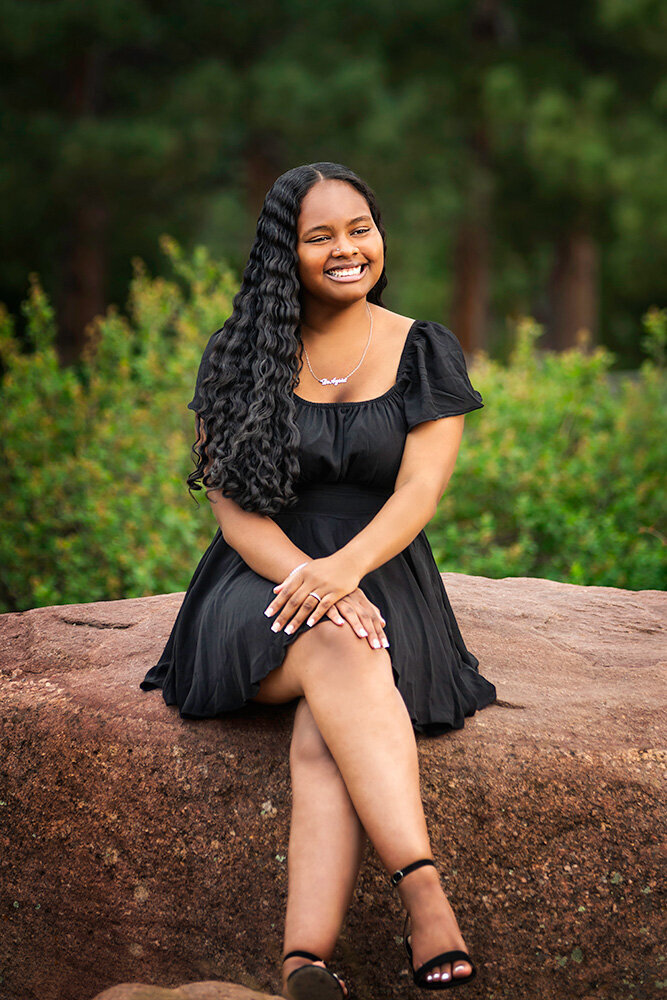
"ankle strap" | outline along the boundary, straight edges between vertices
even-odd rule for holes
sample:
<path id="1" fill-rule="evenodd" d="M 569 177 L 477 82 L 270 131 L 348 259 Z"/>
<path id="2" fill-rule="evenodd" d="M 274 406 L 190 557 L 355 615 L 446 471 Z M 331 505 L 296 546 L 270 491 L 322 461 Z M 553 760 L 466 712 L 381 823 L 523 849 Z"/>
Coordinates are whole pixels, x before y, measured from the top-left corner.
<path id="1" fill-rule="evenodd" d="M 403 868 L 396 871 L 390 876 L 389 881 L 392 886 L 396 887 L 406 875 L 418 868 L 425 865 L 431 865 L 435 867 L 435 862 L 431 859 L 420 859 Z"/>
<path id="2" fill-rule="evenodd" d="M 314 954 L 307 951 L 298 950 L 294 950 L 286 954 L 283 958 L 283 962 L 292 957 L 302 957 L 307 958 L 313 961 L 323 961 L 320 957 Z"/>

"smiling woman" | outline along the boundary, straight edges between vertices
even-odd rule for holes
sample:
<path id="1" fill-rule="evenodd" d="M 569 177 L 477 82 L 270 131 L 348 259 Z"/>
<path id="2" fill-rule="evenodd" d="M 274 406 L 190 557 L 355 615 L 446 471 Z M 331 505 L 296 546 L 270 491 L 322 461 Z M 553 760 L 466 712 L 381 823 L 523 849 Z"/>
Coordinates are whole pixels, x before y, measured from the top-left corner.
<path id="1" fill-rule="evenodd" d="M 408 911 L 403 935 L 415 983 L 427 990 L 470 982 L 476 971 L 435 870 L 420 795 L 415 731 L 433 736 L 464 727 L 464 719 L 495 700 L 495 686 L 479 674 L 479 662 L 463 641 L 424 530 L 453 474 L 467 413 L 485 405 L 470 381 L 456 335 L 437 322 L 400 316 L 384 307 L 385 234 L 373 192 L 356 174 L 339 164 L 317 163 L 287 171 L 268 192 L 233 313 L 205 347 L 190 408 L 196 412 L 196 468 L 187 480 L 193 489 L 206 488 L 219 529 L 196 568 L 163 654 L 140 685 L 145 691 L 160 686 L 166 704 L 177 704 L 182 717 L 201 718 L 239 709 L 253 701 L 273 704 L 297 700 L 290 757 L 293 799 L 282 989 L 291 1000 L 335 1000 L 348 995 L 345 983 L 327 969 L 358 876 L 365 840 L 368 835 Z"/>

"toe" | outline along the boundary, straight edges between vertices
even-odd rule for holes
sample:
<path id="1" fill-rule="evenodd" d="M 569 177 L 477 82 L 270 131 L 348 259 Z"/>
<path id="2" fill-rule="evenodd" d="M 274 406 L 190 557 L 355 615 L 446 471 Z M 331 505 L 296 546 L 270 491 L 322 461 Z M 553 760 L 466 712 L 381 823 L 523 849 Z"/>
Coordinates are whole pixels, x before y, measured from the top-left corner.
<path id="1" fill-rule="evenodd" d="M 341 986 L 343 990 L 346 997 L 348 996 L 348 991 L 345 982 L 339 975 L 335 974 L 337 979 Z"/>
<path id="2" fill-rule="evenodd" d="M 454 977 L 468 976 L 472 971 L 472 966 L 467 962 L 463 961 L 459 961 L 454 963 L 453 972 Z"/>
<path id="3" fill-rule="evenodd" d="M 436 966 L 428 973 L 426 977 L 427 981 L 433 981 L 437 982 L 447 977 L 443 976 L 443 971 L 449 967 L 447 966 Z"/>

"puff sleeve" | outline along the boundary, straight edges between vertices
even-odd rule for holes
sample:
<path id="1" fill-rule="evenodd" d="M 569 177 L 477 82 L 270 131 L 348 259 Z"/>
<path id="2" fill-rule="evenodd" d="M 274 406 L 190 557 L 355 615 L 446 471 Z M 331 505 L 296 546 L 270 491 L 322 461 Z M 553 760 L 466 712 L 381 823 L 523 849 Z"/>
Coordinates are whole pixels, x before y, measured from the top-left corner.
<path id="1" fill-rule="evenodd" d="M 471 385 L 462 348 L 457 338 L 449 329 L 434 321 L 422 321 L 416 324 L 405 355 L 402 376 L 404 409 L 408 430 L 420 423 L 438 418 L 466 413 L 484 406 L 481 394 Z"/>
<path id="2" fill-rule="evenodd" d="M 201 389 L 203 381 L 209 373 L 210 369 L 210 356 L 222 328 L 212 334 L 204 349 L 197 375 L 194 393 L 192 400 L 187 405 L 188 408 L 196 412 L 203 406 L 203 398 Z"/>

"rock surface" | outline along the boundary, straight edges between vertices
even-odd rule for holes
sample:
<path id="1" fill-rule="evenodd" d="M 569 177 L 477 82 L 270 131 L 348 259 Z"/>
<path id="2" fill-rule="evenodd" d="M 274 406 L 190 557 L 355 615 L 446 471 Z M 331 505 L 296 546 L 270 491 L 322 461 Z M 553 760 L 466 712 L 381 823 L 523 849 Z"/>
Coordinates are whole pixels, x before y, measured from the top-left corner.
<path id="1" fill-rule="evenodd" d="M 157 691 L 141 692 L 138 684 L 161 651 L 183 596 L 174 594 L 119 602 L 45 608 L 0 617 L 1 740 L 0 831 L 0 997 L 4 1000 L 89 1000 L 103 991 L 104 1000 L 246 998 L 279 992 L 290 801 L 288 753 L 294 706 L 252 706 L 213 720 L 182 720 Z M 467 1000 L 640 1000 L 667 995 L 666 929 L 660 925 L 659 869 L 664 826 L 664 628 L 667 599 L 661 592 L 575 586 L 541 579 L 490 579 L 445 573 L 443 578 L 464 637 L 498 692 L 498 701 L 466 720 L 465 728 L 437 738 L 418 737 L 424 803 L 437 864 L 479 974 L 466 990 Z M 387 1000 L 415 992 L 398 935 L 402 924 L 401 905 L 372 849 L 368 847 L 353 904 L 331 963 L 358 997 Z"/>
<path id="2" fill-rule="evenodd" d="M 179 987 L 172 989 L 133 983 L 121 984 L 111 988 L 98 995 L 94 1000 L 283 1000 L 279 997 L 271 997 L 267 994 L 248 989 L 233 983 L 210 981 L 205 982 L 185 984 Z"/>

